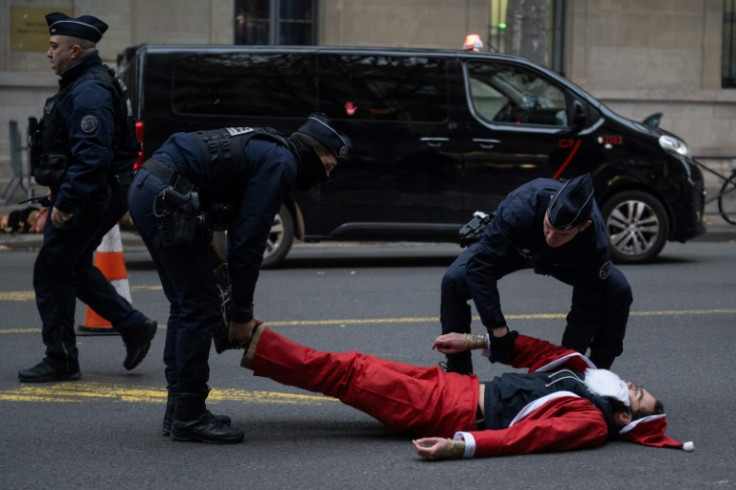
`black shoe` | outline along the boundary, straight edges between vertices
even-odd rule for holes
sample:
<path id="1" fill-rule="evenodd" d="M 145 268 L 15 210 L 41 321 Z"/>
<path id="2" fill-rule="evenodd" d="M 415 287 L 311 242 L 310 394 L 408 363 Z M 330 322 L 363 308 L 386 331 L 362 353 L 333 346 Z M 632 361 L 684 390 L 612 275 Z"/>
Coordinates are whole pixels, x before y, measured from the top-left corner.
<path id="1" fill-rule="evenodd" d="M 157 328 L 157 322 L 147 319 L 142 325 L 138 327 L 137 331 L 124 339 L 126 348 L 126 357 L 123 364 L 127 370 L 132 370 L 144 359 L 150 347 L 151 341 L 155 335 Z"/>
<path id="2" fill-rule="evenodd" d="M 165 414 L 162 425 L 162 436 L 169 436 L 171 432 L 171 426 L 175 411 L 176 400 L 178 393 L 175 387 L 168 386 L 167 389 L 168 390 L 167 403 Z M 206 414 L 209 414 L 221 423 L 229 427 L 231 423 L 230 417 L 223 415 L 216 415 L 206 410 Z"/>
<path id="3" fill-rule="evenodd" d="M 173 412 L 171 415 L 167 412 L 165 415 L 162 426 L 162 436 L 169 436 L 171 433 L 172 418 Z M 226 415 L 221 415 L 213 414 L 207 410 L 208 415 L 213 418 L 221 424 L 227 426 L 231 426 L 231 418 Z"/>
<path id="4" fill-rule="evenodd" d="M 192 441 L 216 444 L 228 444 L 239 443 L 243 441 L 244 435 L 243 431 L 225 424 L 220 421 L 220 416 L 215 416 L 206 410 L 202 415 L 191 421 L 183 421 L 174 419 L 171 425 L 171 436 L 174 441 Z"/>
<path id="5" fill-rule="evenodd" d="M 462 374 L 473 374 L 473 364 L 471 358 L 463 358 L 453 357 L 452 355 L 448 355 L 446 359 L 446 363 L 444 367 L 445 371 L 449 373 L 452 372 Z"/>
<path id="6" fill-rule="evenodd" d="M 35 366 L 18 372 L 18 378 L 20 382 L 40 382 L 63 381 L 71 381 L 80 379 L 81 373 L 79 369 L 70 372 L 68 371 L 59 370 L 46 360 L 44 360 Z"/>

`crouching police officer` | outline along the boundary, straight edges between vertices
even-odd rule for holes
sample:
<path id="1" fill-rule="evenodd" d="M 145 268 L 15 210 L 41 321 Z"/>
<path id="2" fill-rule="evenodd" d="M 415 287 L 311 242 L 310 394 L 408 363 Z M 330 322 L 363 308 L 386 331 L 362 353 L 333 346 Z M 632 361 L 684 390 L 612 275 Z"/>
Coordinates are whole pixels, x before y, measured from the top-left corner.
<path id="1" fill-rule="evenodd" d="M 18 373 L 20 382 L 37 382 L 80 379 L 80 371 L 74 329 L 74 316 L 77 297 L 109 321 L 122 336 L 127 351 L 123 367 L 133 370 L 147 354 L 157 324 L 132 308 L 128 301 L 119 294 L 92 261 L 93 254 L 104 236 L 126 212 L 126 198 L 138 147 L 124 86 L 101 61 L 95 46 L 107 28 L 106 24 L 93 16 L 69 17 L 61 13 L 46 15 L 50 33 L 50 46 L 47 55 L 56 74 L 60 76 L 60 91 L 47 101 L 39 128 L 33 128 L 31 159 L 32 169 L 37 182 L 50 188 L 51 212 L 45 226 L 43 244 L 34 265 L 34 286 L 37 304 L 43 324 L 42 336 L 47 355 L 41 363 Z"/>
<path id="2" fill-rule="evenodd" d="M 632 296 L 631 288 L 623 273 L 611 263 L 607 229 L 594 198 L 594 190 L 591 174 L 583 174 L 567 182 L 540 178 L 527 183 L 513 191 L 501 202 L 479 241 L 462 253 L 447 270 L 442 280 L 441 293 L 441 315 L 442 333 L 457 332 L 471 334 L 471 310 L 467 300 L 472 299 L 490 336 L 490 360 L 504 362 L 513 356 L 513 336 L 509 331 L 501 307 L 497 283 L 505 276 L 521 269 L 532 269 L 538 274 L 551 276 L 572 287 L 572 302 L 561 344 L 584 354 L 590 348 L 590 359 L 599 368 L 608 369 L 622 350 Z M 447 355 L 447 371 L 472 374 L 472 361 L 469 352 Z"/>
<path id="3" fill-rule="evenodd" d="M 170 305 L 164 360 L 169 394 L 162 431 L 174 439 L 218 443 L 237 443 L 243 440 L 243 431 L 230 426 L 230 418 L 211 414 L 206 408 L 209 373 L 208 357 L 216 326 L 222 322 L 221 302 L 209 247 L 212 229 L 227 230 L 229 275 L 232 281 L 230 323 L 230 331 L 240 332 L 262 322 L 254 317 L 253 296 L 268 236 L 285 194 L 295 186 L 305 189 L 324 181 L 337 164 L 337 158 L 346 156 L 350 147 L 349 139 L 334 128 L 326 116 L 314 112 L 297 131 L 287 138 L 268 128 L 229 128 L 172 135 L 137 172 L 129 193 L 130 214 L 153 258 Z"/>

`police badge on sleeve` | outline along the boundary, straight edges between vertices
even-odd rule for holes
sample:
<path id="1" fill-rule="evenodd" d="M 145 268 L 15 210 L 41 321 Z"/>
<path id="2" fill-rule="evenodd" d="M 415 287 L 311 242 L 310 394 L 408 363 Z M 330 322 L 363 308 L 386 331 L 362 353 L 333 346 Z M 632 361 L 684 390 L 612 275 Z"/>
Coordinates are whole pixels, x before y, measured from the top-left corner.
<path id="1" fill-rule="evenodd" d="M 90 134 L 95 132 L 98 126 L 98 120 L 96 116 L 92 115 L 87 115 L 82 118 L 80 126 L 82 130 L 85 134 Z"/>

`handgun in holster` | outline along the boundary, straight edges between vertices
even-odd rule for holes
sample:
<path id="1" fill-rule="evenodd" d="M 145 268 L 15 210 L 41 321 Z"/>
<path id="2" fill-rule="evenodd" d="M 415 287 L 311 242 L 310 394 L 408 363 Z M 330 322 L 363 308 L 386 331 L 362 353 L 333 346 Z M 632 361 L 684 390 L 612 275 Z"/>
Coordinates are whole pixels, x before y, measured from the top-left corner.
<path id="1" fill-rule="evenodd" d="M 167 185 L 156 198 L 154 209 L 154 214 L 157 219 L 157 226 L 162 248 L 177 245 L 191 245 L 195 240 L 197 226 L 201 219 L 199 194 L 193 186 L 179 186 L 178 182 L 174 185 Z"/>

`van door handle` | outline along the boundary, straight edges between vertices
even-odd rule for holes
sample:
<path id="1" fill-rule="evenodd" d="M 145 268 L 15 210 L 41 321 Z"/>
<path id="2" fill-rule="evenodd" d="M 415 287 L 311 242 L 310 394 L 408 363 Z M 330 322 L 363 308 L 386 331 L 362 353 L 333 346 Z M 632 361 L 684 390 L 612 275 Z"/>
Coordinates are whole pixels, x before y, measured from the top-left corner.
<path id="1" fill-rule="evenodd" d="M 501 143 L 501 141 L 496 139 L 474 138 L 472 141 L 475 143 L 479 143 L 480 147 L 484 149 L 492 149 L 496 144 Z"/>
<path id="2" fill-rule="evenodd" d="M 421 137 L 420 141 L 427 144 L 430 147 L 435 148 L 440 147 L 444 143 L 449 141 L 449 138 L 445 137 Z"/>

